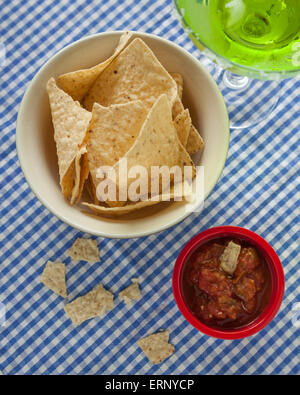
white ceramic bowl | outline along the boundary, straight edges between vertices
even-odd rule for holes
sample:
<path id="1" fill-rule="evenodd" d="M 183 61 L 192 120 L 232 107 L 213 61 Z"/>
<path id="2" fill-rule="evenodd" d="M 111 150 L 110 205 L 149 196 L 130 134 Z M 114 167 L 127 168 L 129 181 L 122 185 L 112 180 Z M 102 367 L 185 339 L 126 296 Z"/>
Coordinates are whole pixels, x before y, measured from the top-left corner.
<path id="1" fill-rule="evenodd" d="M 50 77 L 56 77 L 63 73 L 83 68 L 91 67 L 110 56 L 117 44 L 122 32 L 107 32 L 87 37 L 70 45 L 59 52 L 45 64 L 35 76 L 22 100 L 17 122 L 17 149 L 20 163 L 26 179 L 31 188 L 43 205 L 56 216 L 71 226 L 88 233 L 109 238 L 130 238 L 143 236 L 167 229 L 181 221 L 190 214 L 182 203 L 170 204 L 159 209 L 155 208 L 147 213 L 128 219 L 121 218 L 115 219 L 108 219 L 88 214 L 82 211 L 76 206 L 72 207 L 63 197 L 59 184 L 56 150 L 52 132 L 50 108 L 46 91 L 46 83 Z M 205 172 L 204 193 L 204 199 L 208 196 L 217 182 L 225 165 L 229 143 L 229 122 L 226 107 L 222 96 L 214 80 L 198 61 L 185 50 L 171 42 L 151 34 L 135 33 L 136 37 L 141 37 L 149 46 L 168 71 L 182 73 L 184 80 L 184 91 L 183 102 L 190 110 L 194 124 L 200 131 L 205 143 L 204 151 L 196 158 L 197 165 L 204 165 Z"/>

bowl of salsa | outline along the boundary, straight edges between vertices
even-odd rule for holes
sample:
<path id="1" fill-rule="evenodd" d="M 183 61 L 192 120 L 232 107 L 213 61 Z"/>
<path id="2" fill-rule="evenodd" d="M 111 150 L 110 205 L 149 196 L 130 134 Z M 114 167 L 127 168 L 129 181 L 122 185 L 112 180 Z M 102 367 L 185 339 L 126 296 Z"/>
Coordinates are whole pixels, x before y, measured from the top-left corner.
<path id="1" fill-rule="evenodd" d="M 284 274 L 281 262 L 274 250 L 262 237 L 247 229 L 230 226 L 223 226 L 207 230 L 197 235 L 183 248 L 176 261 L 173 274 L 173 289 L 175 300 L 181 312 L 188 322 L 201 332 L 217 338 L 234 340 L 247 337 L 255 334 L 267 326 L 276 315 L 282 303 L 285 285 Z"/>

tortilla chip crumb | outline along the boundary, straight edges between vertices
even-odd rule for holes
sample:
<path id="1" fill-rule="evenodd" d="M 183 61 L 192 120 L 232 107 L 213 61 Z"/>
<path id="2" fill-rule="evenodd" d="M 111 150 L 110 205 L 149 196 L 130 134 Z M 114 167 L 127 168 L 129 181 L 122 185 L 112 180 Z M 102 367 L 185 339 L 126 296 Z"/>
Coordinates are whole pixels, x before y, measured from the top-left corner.
<path id="1" fill-rule="evenodd" d="M 73 325 L 77 326 L 80 325 L 87 320 L 104 315 L 108 311 L 112 310 L 114 306 L 114 295 L 108 291 L 100 284 L 91 291 L 85 295 L 76 299 L 70 303 L 65 306 L 65 311 L 67 315 L 72 321 Z"/>
<path id="2" fill-rule="evenodd" d="M 91 239 L 77 238 L 73 245 L 68 252 L 68 256 L 70 256 L 72 260 L 79 261 L 84 260 L 82 261 L 86 261 L 90 263 L 94 263 L 100 261 L 100 256 L 97 241 L 93 239 Z"/>
<path id="3" fill-rule="evenodd" d="M 140 292 L 138 279 L 134 279 L 136 278 L 132 279 L 132 284 L 122 291 L 119 294 L 120 299 L 128 306 L 131 306 L 133 300 L 137 301 L 141 299 L 141 297 L 142 297 Z"/>
<path id="4" fill-rule="evenodd" d="M 175 347 L 168 343 L 169 339 L 170 331 L 166 330 L 149 336 L 141 339 L 137 342 L 139 346 L 152 364 L 158 364 L 162 362 L 167 358 L 171 356 L 175 351 Z"/>
<path id="5" fill-rule="evenodd" d="M 41 282 L 48 288 L 58 295 L 67 298 L 66 279 L 66 269 L 64 263 L 56 263 L 48 261 L 41 277 Z"/>
<path id="6" fill-rule="evenodd" d="M 225 272 L 229 274 L 229 275 L 233 275 L 237 267 L 238 263 L 238 259 L 241 249 L 241 245 L 237 244 L 232 241 L 230 241 L 223 252 L 223 253 L 220 258 L 221 262 L 220 268 Z"/>

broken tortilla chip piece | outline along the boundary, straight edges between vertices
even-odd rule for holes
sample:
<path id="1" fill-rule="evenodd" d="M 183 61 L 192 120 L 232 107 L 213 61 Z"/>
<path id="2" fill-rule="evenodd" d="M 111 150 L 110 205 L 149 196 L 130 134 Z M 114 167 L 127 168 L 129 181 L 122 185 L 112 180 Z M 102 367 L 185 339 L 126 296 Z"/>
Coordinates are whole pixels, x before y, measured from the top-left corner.
<path id="1" fill-rule="evenodd" d="M 186 147 L 192 125 L 190 116 L 189 111 L 190 110 L 186 109 L 175 118 L 174 123 L 177 133 L 179 139 L 181 143 L 184 147 Z"/>
<path id="2" fill-rule="evenodd" d="M 192 167 L 192 175 L 195 176 L 196 170 L 194 165 L 189 155 L 180 142 L 172 120 L 171 110 L 167 96 L 163 93 L 157 100 L 150 111 L 134 144 L 122 159 L 113 166 L 116 176 L 116 181 L 117 191 L 128 189 L 133 182 L 129 175 L 130 169 L 136 166 L 140 166 L 146 170 L 146 174 L 140 176 L 140 182 L 141 186 L 146 186 L 148 195 L 152 189 L 152 179 L 151 169 L 155 166 L 159 168 L 163 166 L 167 169 L 171 170 L 175 165 L 177 170 L 181 170 L 181 175 L 184 176 L 184 167 Z M 124 159 L 127 164 L 127 177 L 118 178 L 120 167 L 124 165 Z M 107 200 L 106 203 L 110 206 L 123 206 L 126 202 L 113 201 Z M 101 200 L 106 201 L 103 195 Z"/>
<path id="3" fill-rule="evenodd" d="M 132 33 L 126 31 L 121 37 L 118 45 L 112 56 L 105 61 L 93 67 L 88 69 L 84 69 L 67 73 L 59 76 L 57 80 L 58 86 L 68 94 L 75 100 L 81 101 L 100 74 L 119 54 L 126 46 L 132 37 Z"/>
<path id="4" fill-rule="evenodd" d="M 162 362 L 167 358 L 171 356 L 175 351 L 175 347 L 169 343 L 169 337 L 170 333 L 168 329 L 165 331 L 156 333 L 144 338 L 137 341 L 139 346 L 152 364 L 158 364 Z"/>
<path id="5" fill-rule="evenodd" d="M 80 107 L 75 103 L 73 99 L 56 85 L 55 81 L 52 77 L 47 84 L 47 88 L 51 109 L 54 132 L 54 138 L 56 143 L 60 180 L 60 184 L 64 195 L 67 199 L 72 192 L 74 185 L 74 172 L 78 174 L 75 176 L 78 180 L 78 176 L 79 167 L 77 158 L 77 168 L 75 169 L 74 161 L 81 153 L 81 146 L 84 140 L 91 117 L 91 113 Z"/>
<path id="6" fill-rule="evenodd" d="M 76 299 L 70 303 L 65 306 L 65 311 L 67 315 L 72 321 L 73 325 L 77 326 L 80 325 L 87 320 L 104 315 L 108 311 L 112 310 L 114 306 L 114 295 L 108 291 L 100 284 L 91 291 L 85 295 Z"/>
<path id="7" fill-rule="evenodd" d="M 169 101 L 172 106 L 177 94 L 177 86 L 174 80 L 161 64 L 148 46 L 141 40 L 141 39 L 136 38 L 121 52 L 99 76 L 83 100 L 84 107 L 91 111 L 94 103 L 96 102 L 104 106 L 109 106 L 113 104 L 117 104 L 140 100 L 144 102 L 148 110 L 152 107 L 157 98 L 162 94 L 166 94 Z"/>
<path id="8" fill-rule="evenodd" d="M 48 261 L 41 277 L 41 281 L 44 285 L 55 293 L 65 298 L 67 297 L 66 278 L 66 269 L 64 264 L 62 263 Z"/>
<path id="9" fill-rule="evenodd" d="M 140 300 L 142 296 L 141 295 L 138 281 L 136 279 L 132 279 L 132 284 L 119 293 L 119 297 L 127 306 L 131 306 L 132 305 L 132 301 L 138 301 Z"/>
<path id="10" fill-rule="evenodd" d="M 220 258 L 221 264 L 220 263 L 220 268 L 225 272 L 232 276 L 234 273 L 237 267 L 238 263 L 238 258 L 241 251 L 241 245 L 237 244 L 232 241 L 230 241 L 224 250 Z"/>
<path id="11" fill-rule="evenodd" d="M 98 169 L 103 166 L 112 166 L 122 158 L 128 151 L 134 143 L 139 134 L 148 112 L 142 101 L 136 101 L 128 103 L 113 105 L 108 107 L 104 107 L 96 103 L 93 105 L 92 118 L 89 128 L 87 139 L 87 153 L 90 172 L 95 189 L 100 181 L 97 177 Z"/>
<path id="12" fill-rule="evenodd" d="M 94 263 L 100 261 L 100 256 L 98 247 L 97 242 L 97 240 L 91 239 L 78 238 L 74 243 L 68 252 L 68 256 L 70 256 L 72 260 L 77 261 L 86 261 L 90 263 Z"/>

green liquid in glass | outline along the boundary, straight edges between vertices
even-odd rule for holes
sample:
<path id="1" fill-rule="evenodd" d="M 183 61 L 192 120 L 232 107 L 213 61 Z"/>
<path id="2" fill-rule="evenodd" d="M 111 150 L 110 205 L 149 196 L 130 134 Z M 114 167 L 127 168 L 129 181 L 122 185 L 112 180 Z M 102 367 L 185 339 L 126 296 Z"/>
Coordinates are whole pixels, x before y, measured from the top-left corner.
<path id="1" fill-rule="evenodd" d="M 201 43 L 216 54 L 237 64 L 255 69 L 263 76 L 263 72 L 278 72 L 282 73 L 295 71 L 300 69 L 300 0 L 176 0 L 177 6 L 187 26 L 191 28 L 199 44 Z"/>

